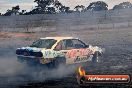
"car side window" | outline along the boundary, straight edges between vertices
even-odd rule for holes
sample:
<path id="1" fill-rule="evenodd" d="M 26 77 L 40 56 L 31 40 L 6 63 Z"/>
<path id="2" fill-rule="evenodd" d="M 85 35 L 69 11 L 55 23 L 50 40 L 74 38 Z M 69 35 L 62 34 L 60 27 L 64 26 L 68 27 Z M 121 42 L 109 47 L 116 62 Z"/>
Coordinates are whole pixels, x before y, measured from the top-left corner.
<path id="1" fill-rule="evenodd" d="M 61 41 L 60 41 L 55 48 L 55 50 L 68 50 L 76 48 L 74 46 L 74 44 L 72 40 L 73 39 L 66 39 Z"/>
<path id="2" fill-rule="evenodd" d="M 82 48 L 85 48 L 86 46 L 82 41 L 77 39 L 73 39 L 72 42 L 73 40 L 74 46 L 76 49 Z"/>
<path id="3" fill-rule="evenodd" d="M 83 42 L 77 39 L 66 39 L 61 41 L 56 45 L 55 50 L 67 50 L 74 49 L 85 48 L 86 46 Z"/>
<path id="4" fill-rule="evenodd" d="M 65 40 L 66 45 L 65 43 L 66 47 L 66 50 L 74 49 L 74 44 L 72 40 L 73 39 L 69 39 Z"/>
<path id="5" fill-rule="evenodd" d="M 65 50 L 66 48 L 65 49 L 66 44 L 65 46 L 65 41 L 63 41 L 65 40 L 61 41 L 56 45 L 55 50 Z"/>

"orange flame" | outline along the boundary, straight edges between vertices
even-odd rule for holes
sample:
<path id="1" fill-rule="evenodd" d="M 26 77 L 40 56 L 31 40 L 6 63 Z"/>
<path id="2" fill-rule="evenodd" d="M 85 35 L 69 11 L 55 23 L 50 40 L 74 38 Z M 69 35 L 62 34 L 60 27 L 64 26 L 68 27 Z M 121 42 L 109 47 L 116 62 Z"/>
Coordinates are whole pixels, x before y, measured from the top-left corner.
<path id="1" fill-rule="evenodd" d="M 85 76 L 86 74 L 86 73 L 83 67 L 81 65 L 78 69 L 78 72 L 80 76 Z"/>

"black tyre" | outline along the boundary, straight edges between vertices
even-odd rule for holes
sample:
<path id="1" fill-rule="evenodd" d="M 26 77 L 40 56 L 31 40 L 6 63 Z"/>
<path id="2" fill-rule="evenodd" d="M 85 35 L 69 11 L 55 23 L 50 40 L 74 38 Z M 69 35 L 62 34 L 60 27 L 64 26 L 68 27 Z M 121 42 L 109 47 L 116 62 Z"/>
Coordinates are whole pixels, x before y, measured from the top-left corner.
<path id="1" fill-rule="evenodd" d="M 53 61 L 53 65 L 56 69 L 57 68 L 61 65 L 65 65 L 66 63 L 66 59 L 63 57 L 57 57 L 59 58 L 55 58 L 55 60 Z"/>
<path id="2" fill-rule="evenodd" d="M 38 62 L 31 58 L 29 58 L 18 56 L 17 59 L 18 62 L 26 65 L 30 67 L 34 67 L 39 65 L 39 62 Z"/>
<path id="3" fill-rule="evenodd" d="M 92 59 L 92 63 L 98 63 L 99 61 L 99 52 L 95 52 Z"/>
<path id="4" fill-rule="evenodd" d="M 25 61 L 21 56 L 17 56 L 17 60 L 19 63 L 23 63 Z"/>
<path id="5" fill-rule="evenodd" d="M 80 80 L 79 84 L 81 85 L 85 85 L 85 79 L 86 81 L 85 77 L 81 77 Z"/>

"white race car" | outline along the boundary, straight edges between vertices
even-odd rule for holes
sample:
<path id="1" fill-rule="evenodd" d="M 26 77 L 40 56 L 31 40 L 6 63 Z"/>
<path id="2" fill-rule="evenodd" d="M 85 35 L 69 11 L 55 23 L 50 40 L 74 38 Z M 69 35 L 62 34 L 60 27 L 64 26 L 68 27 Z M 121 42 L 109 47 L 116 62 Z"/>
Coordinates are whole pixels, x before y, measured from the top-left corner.
<path id="1" fill-rule="evenodd" d="M 18 60 L 22 62 L 26 62 L 26 63 L 35 65 L 38 64 L 49 64 L 53 66 L 57 66 L 61 64 L 72 64 L 85 62 L 90 61 L 94 62 L 98 62 L 99 56 L 103 54 L 103 49 L 96 46 L 87 45 L 79 39 L 78 38 L 68 37 L 47 37 L 45 38 L 41 38 L 33 43 L 31 46 L 27 47 L 18 48 L 16 51 L 17 57 L 18 55 Z"/>

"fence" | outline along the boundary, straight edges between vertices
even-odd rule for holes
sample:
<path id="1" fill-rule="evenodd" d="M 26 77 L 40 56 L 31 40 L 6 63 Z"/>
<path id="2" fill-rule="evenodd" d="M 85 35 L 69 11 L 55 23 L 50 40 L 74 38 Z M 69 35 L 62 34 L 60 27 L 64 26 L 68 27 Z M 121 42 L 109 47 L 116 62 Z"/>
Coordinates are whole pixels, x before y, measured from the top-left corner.
<path id="1" fill-rule="evenodd" d="M 124 9 L 120 10 L 115 10 L 92 12 L 94 11 L 81 12 L 77 12 L 66 14 L 68 13 L 52 14 L 46 14 L 28 15 L 22 15 L 4 16 L 0 16 L 0 31 L 13 31 L 24 32 L 31 31 L 29 32 L 42 31 L 47 31 L 64 30 L 72 30 L 89 29 L 103 29 L 114 28 L 127 27 L 131 27 L 132 25 L 132 9 Z"/>

